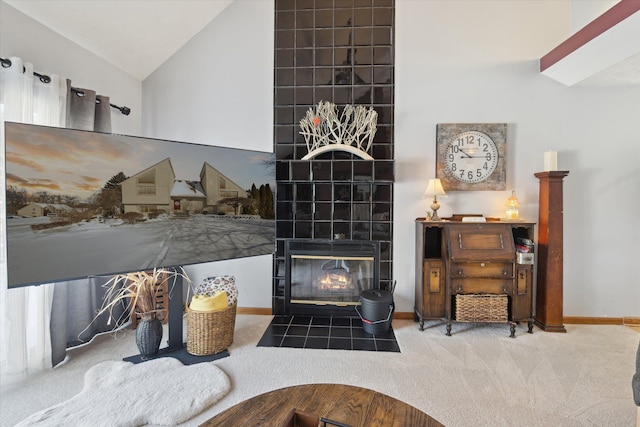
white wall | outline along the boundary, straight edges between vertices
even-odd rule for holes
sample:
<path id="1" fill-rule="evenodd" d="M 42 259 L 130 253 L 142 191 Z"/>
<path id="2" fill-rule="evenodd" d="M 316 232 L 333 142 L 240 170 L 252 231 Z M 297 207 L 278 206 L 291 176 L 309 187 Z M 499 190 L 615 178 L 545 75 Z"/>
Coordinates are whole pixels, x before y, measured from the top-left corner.
<path id="1" fill-rule="evenodd" d="M 141 132 L 142 113 L 141 108 L 142 85 L 140 81 L 48 28 L 3 2 L 0 2 L 0 56 L 4 58 L 15 56 L 33 64 L 34 70 L 42 74 L 56 74 L 72 80 L 72 86 L 96 90 L 98 94 L 110 97 L 110 103 L 131 108 L 131 115 L 125 116 L 115 109 L 112 113 L 112 129 L 114 133 L 139 136 Z"/>
<path id="2" fill-rule="evenodd" d="M 640 205 L 640 87 L 606 88 L 566 87 L 539 74 L 537 60 L 570 35 L 571 10 L 568 2 L 440 1 L 398 0 L 396 12 L 396 126 L 395 153 L 397 173 L 394 220 L 394 269 L 398 285 L 399 311 L 410 311 L 413 304 L 414 258 L 414 218 L 423 216 L 429 202 L 421 198 L 427 180 L 435 175 L 435 125 L 446 122 L 508 122 L 508 157 L 507 192 L 453 192 L 441 202 L 440 214 L 463 213 L 483 213 L 489 216 L 500 216 L 510 191 L 514 188 L 523 207 L 521 217 L 537 221 L 538 182 L 533 174 L 543 169 L 543 151 L 558 150 L 558 169 L 571 171 L 564 183 L 564 314 L 568 316 L 619 317 L 640 315 L 640 281 L 634 273 L 635 247 L 640 235 L 638 216 Z"/>
<path id="3" fill-rule="evenodd" d="M 273 0 L 243 0 L 233 2 L 206 27 L 143 82 L 143 128 L 146 136 L 273 152 L 273 85 L 274 7 Z"/>
<path id="4" fill-rule="evenodd" d="M 187 44 L 146 79 L 143 83 L 143 127 L 145 136 L 263 151 L 273 152 L 273 88 L 274 4 L 272 0 L 244 0 L 234 2 Z M 233 274 L 239 291 L 239 307 L 271 308 L 272 255 L 259 256 L 190 266 L 185 269 L 196 285 L 207 277 L 218 274 Z"/>

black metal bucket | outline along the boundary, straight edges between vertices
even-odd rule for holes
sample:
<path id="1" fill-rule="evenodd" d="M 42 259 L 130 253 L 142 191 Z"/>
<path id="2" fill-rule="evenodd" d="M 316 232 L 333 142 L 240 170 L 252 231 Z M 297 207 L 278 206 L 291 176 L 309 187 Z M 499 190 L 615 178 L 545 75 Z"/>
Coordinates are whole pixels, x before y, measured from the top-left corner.
<path id="1" fill-rule="evenodd" d="M 389 331 L 394 309 L 393 297 L 392 293 L 384 290 L 374 289 L 368 289 L 361 292 L 360 298 L 361 312 L 355 307 L 363 323 L 363 328 L 367 333 L 374 334 L 383 334 Z"/>

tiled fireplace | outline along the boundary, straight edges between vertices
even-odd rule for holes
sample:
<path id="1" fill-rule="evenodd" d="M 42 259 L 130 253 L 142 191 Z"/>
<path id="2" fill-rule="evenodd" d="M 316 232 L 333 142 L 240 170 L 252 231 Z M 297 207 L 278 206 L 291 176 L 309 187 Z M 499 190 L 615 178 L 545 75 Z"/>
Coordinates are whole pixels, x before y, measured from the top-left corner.
<path id="1" fill-rule="evenodd" d="M 276 155 L 276 248 L 273 266 L 272 310 L 274 314 L 289 314 L 291 310 L 306 313 L 312 304 L 306 302 L 309 297 L 287 287 L 289 267 L 287 250 L 309 241 L 335 242 L 339 245 L 374 243 L 379 253 L 373 278 L 366 279 L 383 289 L 390 289 L 393 275 L 392 259 L 394 155 L 393 150 L 394 78 L 394 0 L 275 0 L 274 134 L 274 148 Z M 309 151 L 298 124 L 309 108 L 313 108 L 321 101 L 331 101 L 341 109 L 347 104 L 371 107 L 378 113 L 377 130 L 369 154 L 375 160 L 363 160 L 353 154 L 339 151 L 328 152 L 308 160 L 301 160 Z M 352 261 L 345 255 L 335 260 L 331 255 L 317 262 L 303 257 L 294 259 L 293 264 L 307 266 L 311 270 L 331 266 L 351 268 Z M 351 305 L 359 289 L 336 289 L 326 295 L 312 297 L 322 302 L 331 301 L 335 307 L 342 297 Z"/>
<path id="2" fill-rule="evenodd" d="M 355 315 L 354 306 L 358 305 L 361 292 L 366 289 L 377 289 L 379 285 L 379 244 L 375 241 L 289 239 L 286 243 L 285 258 L 286 273 L 285 278 L 286 314 L 308 314 L 321 313 L 327 315 Z"/>

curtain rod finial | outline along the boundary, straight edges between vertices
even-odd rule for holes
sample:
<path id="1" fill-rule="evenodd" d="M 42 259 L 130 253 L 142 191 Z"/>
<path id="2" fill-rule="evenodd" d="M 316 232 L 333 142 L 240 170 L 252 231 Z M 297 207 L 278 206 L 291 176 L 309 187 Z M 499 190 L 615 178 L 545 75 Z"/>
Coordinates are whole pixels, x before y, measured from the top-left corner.
<path id="1" fill-rule="evenodd" d="M 125 106 L 121 107 L 118 106 L 114 104 L 110 104 L 110 106 L 119 110 L 122 114 L 127 116 L 130 114 L 131 110 L 130 108 Z"/>

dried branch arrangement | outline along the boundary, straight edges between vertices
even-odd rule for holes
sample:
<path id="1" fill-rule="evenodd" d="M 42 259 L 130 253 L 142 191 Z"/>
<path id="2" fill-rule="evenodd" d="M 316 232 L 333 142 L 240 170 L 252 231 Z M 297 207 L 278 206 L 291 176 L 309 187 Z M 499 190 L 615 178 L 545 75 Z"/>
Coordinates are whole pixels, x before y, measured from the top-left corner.
<path id="1" fill-rule="evenodd" d="M 341 114 L 338 114 L 338 109 L 336 105 L 328 101 L 320 101 L 315 109 L 309 108 L 306 115 L 300 122 L 301 133 L 305 138 L 308 150 L 308 154 L 302 160 L 312 158 L 325 151 L 338 150 L 349 151 L 365 159 L 373 159 L 368 154 L 376 132 L 377 124 L 377 112 L 372 108 L 367 108 L 361 105 L 356 106 L 346 105 Z"/>
<path id="2" fill-rule="evenodd" d="M 132 316 L 137 314 L 143 317 L 153 318 L 159 310 L 158 304 L 159 290 L 166 282 L 171 288 L 179 277 L 183 279 L 188 283 L 192 283 L 182 268 L 177 270 L 158 268 L 149 273 L 144 271 L 115 275 L 103 286 L 106 290 L 103 304 L 96 317 L 106 312 L 110 314 L 109 324 L 114 317 L 112 312 L 119 304 L 124 304 L 125 309 L 122 317 L 115 319 L 117 326 Z"/>

